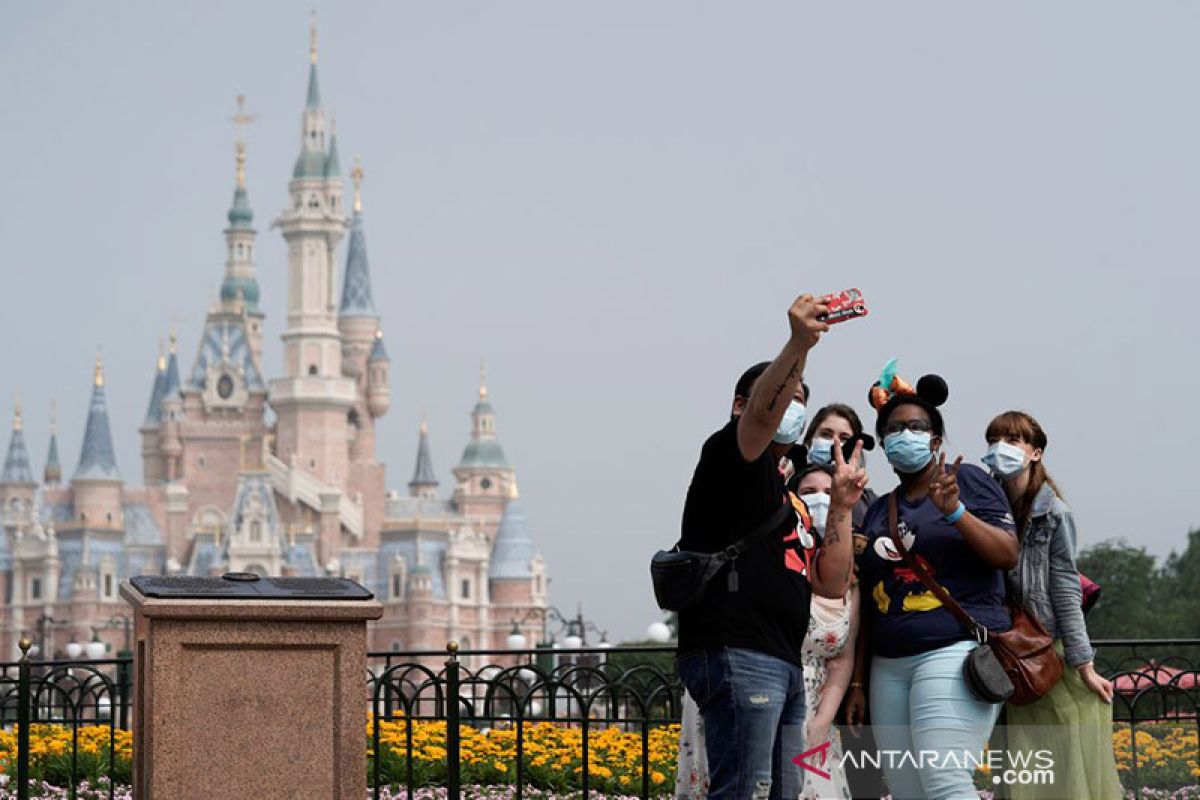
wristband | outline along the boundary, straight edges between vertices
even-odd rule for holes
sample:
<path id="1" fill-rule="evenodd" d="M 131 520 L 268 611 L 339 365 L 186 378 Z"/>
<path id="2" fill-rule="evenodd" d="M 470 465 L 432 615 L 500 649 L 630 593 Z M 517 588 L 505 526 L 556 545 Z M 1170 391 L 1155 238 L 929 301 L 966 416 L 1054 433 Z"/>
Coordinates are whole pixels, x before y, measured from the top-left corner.
<path id="1" fill-rule="evenodd" d="M 863 682 L 857 681 L 853 681 L 848 685 L 851 687 L 863 688 L 864 685 Z"/>
<path id="2" fill-rule="evenodd" d="M 956 509 L 952 513 L 944 515 L 944 520 L 949 524 L 954 525 L 964 516 L 967 510 L 963 502 L 960 501 Z"/>

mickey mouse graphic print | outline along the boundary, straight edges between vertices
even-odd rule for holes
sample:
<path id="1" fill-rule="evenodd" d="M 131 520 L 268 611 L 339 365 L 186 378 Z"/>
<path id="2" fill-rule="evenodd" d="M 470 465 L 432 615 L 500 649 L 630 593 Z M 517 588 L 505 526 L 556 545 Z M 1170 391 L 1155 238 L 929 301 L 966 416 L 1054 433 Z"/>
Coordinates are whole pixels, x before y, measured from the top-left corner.
<path id="1" fill-rule="evenodd" d="M 971 637 L 905 563 L 893 545 L 888 528 L 887 494 L 874 501 L 862 523 L 869 543 L 860 558 L 860 581 L 864 593 L 863 612 L 870 617 L 873 653 L 886 657 L 902 657 L 932 650 Z M 910 503 L 901 492 L 898 496 L 898 534 L 905 547 L 925 566 L 934 579 L 977 620 L 991 630 L 1006 631 L 1012 624 L 1004 603 L 1005 595 L 1003 571 L 984 562 L 927 497 Z M 999 484 L 980 468 L 964 463 L 957 472 L 961 499 L 968 511 L 983 521 L 1007 531 L 1016 531 L 1009 503 Z"/>

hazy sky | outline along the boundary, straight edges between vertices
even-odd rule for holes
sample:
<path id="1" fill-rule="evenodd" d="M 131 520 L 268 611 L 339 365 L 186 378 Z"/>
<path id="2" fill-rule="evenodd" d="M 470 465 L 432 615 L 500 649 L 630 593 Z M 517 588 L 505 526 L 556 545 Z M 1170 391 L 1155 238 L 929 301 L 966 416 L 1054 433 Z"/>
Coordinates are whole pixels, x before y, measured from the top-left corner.
<path id="1" fill-rule="evenodd" d="M 1077 515 L 1082 545 L 1122 536 L 1164 556 L 1200 518 L 1193 499 L 1197 434 L 1200 171 L 1200 4 L 1180 2 L 841 3 L 547 2 L 319 3 L 321 93 L 336 119 L 344 169 L 361 152 L 366 173 L 365 220 L 374 289 L 392 359 L 393 405 L 380 430 L 389 486 L 403 489 L 412 472 L 421 409 L 428 410 L 436 466 L 447 492 L 467 435 L 481 357 L 486 357 L 500 440 L 517 471 L 536 539 L 550 566 L 554 604 L 583 611 L 615 639 L 639 635 L 657 615 L 647 577 L 650 552 L 672 543 L 699 445 L 726 417 L 736 374 L 783 346 L 788 304 L 798 292 L 862 287 L 873 313 L 832 331 L 809 358 L 815 402 L 848 401 L 865 411 L 865 389 L 892 355 L 910 380 L 934 370 L 948 378 L 950 450 L 979 458 L 987 419 L 1010 406 L 1032 410 L 1051 436 L 1047 461 Z M 149 397 L 158 339 L 177 323 L 184 367 L 191 369 L 204 316 L 223 274 L 225 216 L 234 184 L 234 96 L 244 92 L 250 112 L 248 184 L 259 235 L 258 264 L 268 328 L 265 372 L 280 374 L 285 282 L 285 242 L 273 230 L 299 146 L 311 3 L 8 3 L 0 13 L 0 73 L 6 75 L 0 145 L 5 160 L 0 212 L 4 286 L 1 409 L 20 396 L 37 470 L 43 463 L 51 399 L 57 398 L 66 472 L 77 463 L 96 347 L 103 346 L 119 464 L 128 482 L 141 483 L 138 429 Z M 875 489 L 889 489 L 894 478 L 878 452 L 871 467 Z"/>

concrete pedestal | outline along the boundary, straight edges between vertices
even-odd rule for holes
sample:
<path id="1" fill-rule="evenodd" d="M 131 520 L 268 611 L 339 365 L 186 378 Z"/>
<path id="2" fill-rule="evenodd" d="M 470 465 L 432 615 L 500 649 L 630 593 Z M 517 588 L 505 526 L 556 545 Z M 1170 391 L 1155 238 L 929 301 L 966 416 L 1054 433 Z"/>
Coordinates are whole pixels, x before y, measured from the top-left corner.
<path id="1" fill-rule="evenodd" d="M 362 800 L 366 792 L 366 621 L 380 618 L 383 609 L 377 600 L 169 599 L 147 597 L 126 580 L 120 592 L 135 610 L 134 723 L 134 796 L 140 800 L 261 800 L 332 799 Z"/>

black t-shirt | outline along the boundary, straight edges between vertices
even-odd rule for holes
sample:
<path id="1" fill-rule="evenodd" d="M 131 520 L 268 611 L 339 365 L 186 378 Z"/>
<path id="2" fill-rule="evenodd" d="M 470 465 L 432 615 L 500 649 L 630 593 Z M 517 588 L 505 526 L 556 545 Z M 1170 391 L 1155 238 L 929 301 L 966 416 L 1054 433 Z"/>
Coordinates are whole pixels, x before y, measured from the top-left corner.
<path id="1" fill-rule="evenodd" d="M 812 542 L 807 534 L 802 538 L 789 517 L 789 523 L 737 559 L 738 592 L 728 591 L 727 568 L 716 576 L 700 601 L 678 613 L 680 653 L 715 647 L 737 647 L 759 651 L 801 665 L 802 644 L 808 627 L 810 591 L 802 542 Z M 688 492 L 683 514 L 681 549 L 712 553 L 737 542 L 774 514 L 786 500 L 784 481 L 769 451 L 753 462 L 745 462 L 737 445 L 737 423 L 734 419 L 705 442 Z"/>

